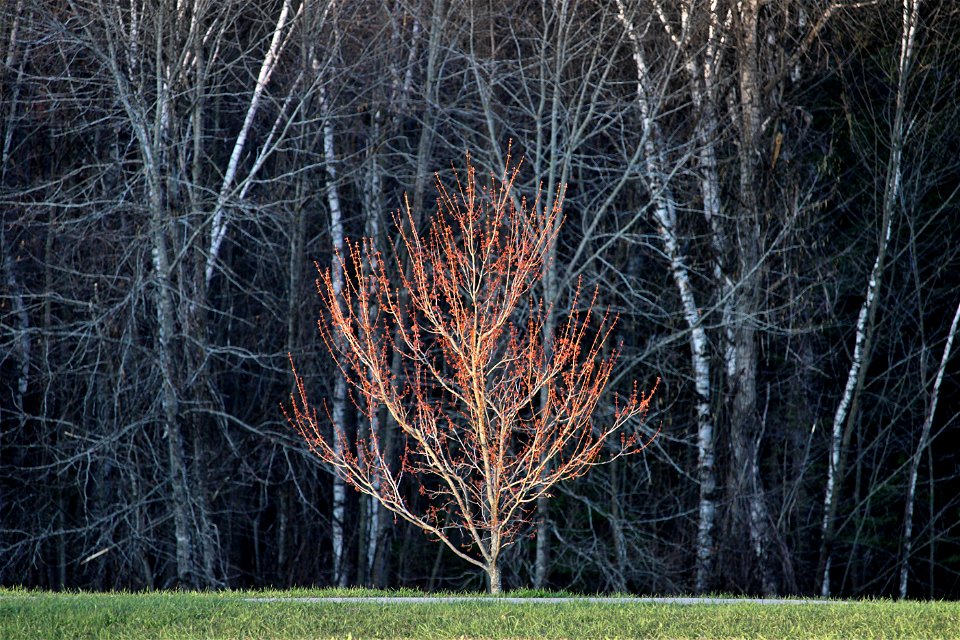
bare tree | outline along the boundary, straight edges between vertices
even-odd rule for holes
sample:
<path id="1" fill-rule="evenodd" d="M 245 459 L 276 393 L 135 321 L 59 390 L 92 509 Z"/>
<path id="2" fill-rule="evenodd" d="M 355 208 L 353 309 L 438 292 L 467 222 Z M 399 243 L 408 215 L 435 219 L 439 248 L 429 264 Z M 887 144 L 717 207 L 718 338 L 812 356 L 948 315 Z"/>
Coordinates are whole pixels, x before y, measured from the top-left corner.
<path id="1" fill-rule="evenodd" d="M 820 558 L 818 568 L 820 594 L 825 597 L 832 595 L 830 578 L 834 529 L 838 502 L 839 482 L 844 473 L 845 453 L 851 438 L 872 347 L 878 303 L 878 292 L 886 267 L 886 257 L 901 188 L 902 172 L 901 160 L 907 139 L 906 104 L 909 78 L 914 56 L 914 47 L 919 17 L 919 1 L 904 0 L 902 7 L 901 37 L 897 70 L 898 83 L 895 100 L 894 117 L 889 136 L 890 153 L 887 164 L 881 209 L 878 250 L 869 277 L 865 296 L 857 319 L 854 350 L 843 393 L 838 403 L 833 422 L 821 531 Z"/>
<path id="2" fill-rule="evenodd" d="M 395 287 L 372 243 L 353 244 L 348 257 L 357 273 L 338 288 L 329 271 L 317 285 L 329 317 L 318 325 L 343 374 L 363 400 L 368 415 L 384 404 L 408 440 L 399 471 L 392 469 L 374 432 L 368 441 L 358 440 L 353 454 L 342 424 L 334 423 L 333 437 L 324 435 L 298 376 L 296 394 L 291 397 L 291 420 L 316 453 L 358 490 L 375 497 L 390 511 L 439 539 L 458 556 L 486 571 L 491 593 L 501 592 L 500 555 L 515 540 L 525 510 L 561 480 L 577 477 L 598 463 L 609 438 L 645 413 L 651 397 L 635 391 L 619 403 L 610 425 L 595 428 L 592 417 L 617 356 L 600 357 L 613 325 L 607 322 L 591 328 L 592 304 L 582 314 L 574 307 L 549 351 L 542 345 L 543 303 L 532 299 L 525 319 L 515 316 L 554 241 L 562 198 L 539 215 L 535 199 L 528 214 L 525 201 L 515 209 L 511 192 L 517 171 L 505 174 L 487 188 L 478 188 L 468 159 L 468 172 L 457 192 L 449 193 L 439 183 L 438 215 L 425 239 L 418 234 L 408 204 L 402 236 L 414 273 Z M 401 494 L 400 479 L 406 473 L 436 479 L 437 485 L 420 484 L 432 504 L 423 515 L 414 511 Z M 622 434 L 614 457 L 640 450 L 649 441 L 639 432 Z M 390 353 L 399 349 L 410 363 L 399 378 L 393 375 Z M 546 387 L 548 401 L 538 408 L 531 404 Z M 400 289 L 408 291 L 410 308 L 401 308 Z M 479 556 L 461 550 L 461 537 Z"/>
<path id="3" fill-rule="evenodd" d="M 929 400 L 916 449 L 911 459 L 908 478 L 908 487 L 905 504 L 904 529 L 899 572 L 899 597 L 902 599 L 907 597 L 909 565 L 913 537 L 913 518 L 919 466 L 923 452 L 930 443 L 931 431 L 936 410 L 941 386 L 960 318 L 960 305 L 957 306 L 944 345 L 943 352 L 929 396 Z"/>

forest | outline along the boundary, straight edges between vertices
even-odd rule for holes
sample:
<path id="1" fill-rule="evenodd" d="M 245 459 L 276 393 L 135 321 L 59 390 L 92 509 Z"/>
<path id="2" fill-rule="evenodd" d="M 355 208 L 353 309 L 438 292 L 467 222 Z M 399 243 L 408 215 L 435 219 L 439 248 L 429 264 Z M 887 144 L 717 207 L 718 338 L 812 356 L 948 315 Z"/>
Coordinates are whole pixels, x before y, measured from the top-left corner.
<path id="1" fill-rule="evenodd" d="M 656 388 L 639 432 L 647 446 L 553 487 L 530 506 L 501 562 L 502 585 L 587 592 L 785 594 L 960 598 L 960 455 L 949 434 L 960 429 L 960 345 L 954 345 L 960 314 L 960 5 L 942 0 L 0 0 L 0 584 L 57 589 L 208 589 L 315 585 L 483 590 L 484 572 L 350 485 L 312 449 L 284 414 L 300 380 L 318 408 L 318 431 L 328 433 L 334 418 L 348 437 L 378 433 L 387 465 L 403 465 L 400 427 L 390 414 L 357 401 L 324 340 L 323 277 L 341 270 L 344 248 L 364 237 L 389 261 L 394 287 L 409 281 L 410 259 L 396 222 L 427 230 L 444 194 L 471 161 L 479 176 L 501 175 L 523 157 L 512 189 L 539 215 L 563 192 L 562 220 L 531 285 L 542 306 L 539 334 L 547 345 L 570 309 L 596 308 L 589 331 L 604 332 L 604 312 L 617 319 L 607 343 L 619 356 L 592 416 L 599 434 L 618 416 L 615 397 Z M 407 481 L 396 489 L 407 503 L 424 511 L 435 492 Z"/>

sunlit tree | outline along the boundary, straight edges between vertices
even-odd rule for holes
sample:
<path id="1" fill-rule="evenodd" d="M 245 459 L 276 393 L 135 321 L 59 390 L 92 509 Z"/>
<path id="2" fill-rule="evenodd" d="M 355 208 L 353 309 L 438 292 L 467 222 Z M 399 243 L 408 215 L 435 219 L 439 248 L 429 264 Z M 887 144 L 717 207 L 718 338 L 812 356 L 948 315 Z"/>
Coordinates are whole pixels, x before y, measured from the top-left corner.
<path id="1" fill-rule="evenodd" d="M 394 219 L 410 269 L 404 270 L 400 258 L 386 260 L 371 239 L 347 243 L 342 284 L 326 269 L 316 284 L 325 310 L 318 324 L 325 343 L 350 386 L 357 408 L 369 417 L 385 406 L 404 436 L 400 461 L 390 461 L 383 439 L 374 431 L 350 441 L 344 426 L 333 419 L 332 433 L 310 404 L 303 380 L 296 374 L 296 389 L 285 412 L 315 453 L 355 489 L 375 498 L 387 509 L 443 542 L 458 556 L 486 571 L 492 594 L 501 591 L 500 556 L 526 524 L 529 511 L 559 482 L 583 475 L 590 467 L 642 449 L 654 435 L 639 428 L 652 396 L 637 390 L 614 401 L 612 415 L 598 416 L 598 403 L 617 362 L 618 350 L 610 345 L 614 320 L 575 295 L 549 346 L 543 343 L 542 325 L 552 311 L 530 291 L 543 268 L 561 220 L 562 190 L 557 192 L 551 206 L 537 207 L 541 193 L 530 203 L 512 190 L 519 169 L 508 162 L 502 175 L 479 186 L 468 156 L 466 178 L 449 191 L 439 179 L 437 212 L 426 234 L 418 232 L 409 203 Z M 417 484 L 428 505 L 421 511 L 404 496 L 404 475 Z M 399 372 L 391 366 L 396 351 L 404 362 Z"/>

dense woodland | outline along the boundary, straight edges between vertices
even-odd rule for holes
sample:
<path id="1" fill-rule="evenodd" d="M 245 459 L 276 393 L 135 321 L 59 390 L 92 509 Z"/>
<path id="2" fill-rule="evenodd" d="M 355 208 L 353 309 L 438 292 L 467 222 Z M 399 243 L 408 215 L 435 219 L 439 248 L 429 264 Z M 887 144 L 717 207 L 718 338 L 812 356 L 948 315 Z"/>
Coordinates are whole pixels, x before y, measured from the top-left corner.
<path id="1" fill-rule="evenodd" d="M 291 355 L 313 397 L 355 433 L 396 430 L 390 419 L 357 411 L 318 331 L 317 269 L 337 268 L 334 252 L 347 238 L 372 237 L 383 253 L 405 261 L 392 216 L 408 198 L 416 225 L 428 224 L 436 208 L 435 172 L 449 181 L 469 152 L 480 172 L 502 173 L 509 150 L 524 159 L 516 189 L 529 197 L 565 186 L 564 223 L 535 291 L 557 310 L 591 302 L 620 316 L 614 333 L 622 351 L 609 390 L 657 389 L 646 425 L 660 433 L 649 447 L 559 486 L 530 513 L 521 541 L 504 552 L 503 586 L 656 593 L 701 592 L 948 597 L 960 596 L 960 454 L 951 439 L 960 405 L 960 357 L 950 357 L 960 311 L 960 11 L 951 0 L 256 0 L 1 0 L 0 22 L 0 583 L 54 588 L 130 589 L 324 585 L 481 589 L 483 573 L 338 480 L 283 417 L 293 386 Z M 595 411 L 598 426 L 613 414 L 612 393 Z M 562 318 L 551 312 L 544 339 Z M 427 500 L 411 484 L 409 501 Z"/>

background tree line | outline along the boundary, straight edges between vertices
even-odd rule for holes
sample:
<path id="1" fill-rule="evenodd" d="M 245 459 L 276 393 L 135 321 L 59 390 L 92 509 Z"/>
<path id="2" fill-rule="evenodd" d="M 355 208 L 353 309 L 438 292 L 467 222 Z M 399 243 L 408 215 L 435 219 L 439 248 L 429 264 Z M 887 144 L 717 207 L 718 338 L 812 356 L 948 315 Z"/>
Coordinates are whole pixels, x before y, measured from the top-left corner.
<path id="1" fill-rule="evenodd" d="M 291 392 L 290 352 L 309 388 L 353 429 L 392 436 L 390 420 L 355 412 L 318 336 L 314 263 L 335 268 L 333 252 L 348 237 L 373 236 L 384 250 L 400 246 L 388 222 L 406 194 L 419 224 L 429 219 L 436 196 L 432 175 L 461 165 L 468 149 L 480 170 L 503 171 L 509 147 L 526 158 L 517 187 L 527 195 L 567 185 L 564 222 L 537 292 L 562 308 L 578 290 L 599 287 L 598 306 L 618 312 L 623 352 L 611 386 L 662 379 L 649 418 L 662 432 L 647 450 L 559 487 L 553 499 L 540 503 L 526 539 L 503 558 L 503 585 L 655 592 L 698 591 L 955 596 L 960 588 L 960 459 L 945 440 L 956 427 L 959 360 L 950 356 L 960 305 L 958 211 L 960 128 L 960 11 L 950 2 L 912 0 L 840 1 L 616 0 L 500 2 L 493 0 L 8 0 L 0 11 L 0 582 L 59 588 L 148 588 L 321 584 L 481 588 L 469 565 L 346 488 L 310 455 L 277 406 Z M 542 331 L 549 340 L 557 318 L 547 318 Z"/>

